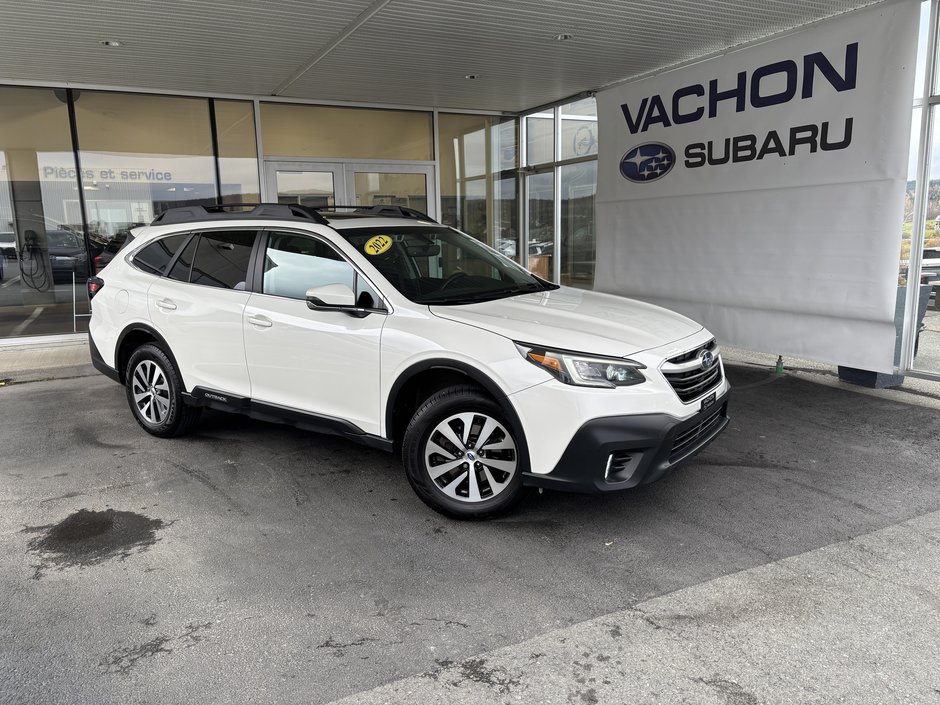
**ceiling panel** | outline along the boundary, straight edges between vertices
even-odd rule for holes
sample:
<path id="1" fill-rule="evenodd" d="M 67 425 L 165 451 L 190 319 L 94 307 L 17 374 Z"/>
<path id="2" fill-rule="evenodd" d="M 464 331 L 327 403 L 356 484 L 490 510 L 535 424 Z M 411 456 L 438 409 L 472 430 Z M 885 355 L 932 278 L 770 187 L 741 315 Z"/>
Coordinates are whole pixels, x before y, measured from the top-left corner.
<path id="1" fill-rule="evenodd" d="M 869 4 L 874 0 L 489 0 L 287 0 L 265 3 L 247 0 L 76 3 L 68 0 L 27 3 L 0 0 L 0 24 L 5 30 L 0 49 L 0 78 L 72 82 L 160 89 L 268 95 L 316 59 L 313 65 L 280 93 L 284 96 L 311 99 L 509 111 L 521 110 L 709 54 Z M 107 39 L 121 40 L 125 46 L 109 50 L 98 43 Z M 357 26 L 357 17 L 365 11 L 376 13 Z M 572 34 L 570 41 L 555 41 L 555 34 Z"/>
<path id="2" fill-rule="evenodd" d="M 0 0 L 0 77 L 25 80 L 64 81 L 133 87 L 266 95 L 349 24 L 370 4 L 370 0 L 278 0 L 264 3 L 257 0 L 163 0 L 149 2 L 113 0 L 23 2 L 19 0 Z M 108 48 L 99 44 L 103 40 L 121 40 L 122 47 Z"/>

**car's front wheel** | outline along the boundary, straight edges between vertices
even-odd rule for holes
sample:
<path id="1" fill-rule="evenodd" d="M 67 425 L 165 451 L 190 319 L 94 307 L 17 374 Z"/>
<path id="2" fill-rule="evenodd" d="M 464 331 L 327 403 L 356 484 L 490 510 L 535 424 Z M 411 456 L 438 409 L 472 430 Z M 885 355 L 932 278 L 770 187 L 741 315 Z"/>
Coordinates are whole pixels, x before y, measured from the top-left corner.
<path id="1" fill-rule="evenodd" d="M 523 447 L 517 433 L 499 405 L 475 387 L 455 386 L 438 391 L 424 402 L 414 415 L 405 432 L 402 445 L 403 461 L 410 484 L 425 503 L 440 513 L 459 519 L 485 519 L 507 511 L 521 496 L 525 460 Z"/>
<path id="2" fill-rule="evenodd" d="M 139 347 L 131 354 L 126 369 L 126 394 L 131 411 L 140 426 L 150 434 L 161 437 L 174 437 L 188 433 L 197 422 L 201 414 L 201 408 L 184 405 L 182 394 L 184 388 L 179 373 L 167 354 L 158 346 L 148 343 Z"/>

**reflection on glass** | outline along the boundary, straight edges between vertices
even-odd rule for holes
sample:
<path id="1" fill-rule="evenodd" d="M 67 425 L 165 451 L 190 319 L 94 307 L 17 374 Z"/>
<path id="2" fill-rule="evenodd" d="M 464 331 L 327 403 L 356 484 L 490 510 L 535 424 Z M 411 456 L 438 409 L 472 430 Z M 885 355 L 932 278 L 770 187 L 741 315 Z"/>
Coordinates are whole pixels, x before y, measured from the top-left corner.
<path id="1" fill-rule="evenodd" d="M 148 223 L 167 208 L 183 205 L 210 205 L 216 203 L 216 186 L 208 103 L 206 99 L 83 91 L 75 104 L 90 238 L 93 244 L 102 247 L 116 239 L 125 238 L 129 229 L 137 225 Z"/>
<path id="2" fill-rule="evenodd" d="M 517 120 L 488 116 L 441 113 L 438 120 L 440 146 L 441 222 L 453 226 L 494 247 L 501 246 L 505 255 L 517 257 L 517 247 L 513 244 L 509 255 L 509 243 L 515 243 L 515 221 L 504 221 L 501 212 L 509 207 L 518 212 L 514 205 L 506 202 L 507 198 L 515 199 L 516 138 Z M 508 188 L 502 185 L 505 179 L 514 181 Z M 512 228 L 513 232 L 508 234 L 505 228 Z"/>
<path id="3" fill-rule="evenodd" d="M 261 108 L 261 121 L 263 148 L 267 157 L 332 157 L 348 159 L 434 160 L 432 114 L 427 112 L 300 105 L 277 103 L 262 103 Z"/>
<path id="4" fill-rule="evenodd" d="M 554 249 L 554 174 L 550 172 L 527 176 L 528 206 L 528 269 L 538 276 L 550 281 L 554 281 L 553 259 Z"/>
<path id="5" fill-rule="evenodd" d="M 428 213 L 426 176 L 422 173 L 355 172 L 355 205 L 369 206 L 378 205 L 396 205 L 412 208 L 424 213 Z"/>
<path id="6" fill-rule="evenodd" d="M 285 171 L 279 170 L 276 174 L 277 202 L 283 204 L 296 204 L 313 207 L 331 206 L 335 204 L 335 192 L 333 172 L 301 171 Z"/>
<path id="7" fill-rule="evenodd" d="M 914 355 L 914 369 L 935 373 L 940 372 L 940 201 L 935 197 L 940 185 L 940 159 L 936 154 L 940 145 L 940 136 L 935 131 L 940 128 L 940 112 L 933 116 L 933 143 L 930 150 L 931 158 L 924 228 L 922 233 L 912 233 L 914 206 L 917 184 L 913 179 L 909 180 L 905 197 L 904 220 L 902 227 L 902 247 L 896 319 L 899 323 L 899 333 L 908 287 L 915 284 L 920 288 L 917 302 Z M 922 264 L 919 271 L 912 271 L 909 266 L 910 253 L 913 247 L 921 248 Z M 916 140 L 919 133 L 923 110 L 918 108 L 913 111 L 912 126 L 912 139 Z M 914 164 L 909 167 L 909 175 L 916 172 L 916 151 L 912 157 Z"/>
<path id="8" fill-rule="evenodd" d="M 84 283 L 89 273 L 89 259 L 82 227 L 78 196 L 77 170 L 71 143 L 66 92 L 62 90 L 27 88 L 0 88 L 0 337 L 83 332 L 87 330 L 88 302 Z"/>
<path id="9" fill-rule="evenodd" d="M 260 192 L 253 104 L 247 101 L 215 100 L 214 105 L 216 124 L 221 197 L 224 203 L 260 203 Z"/>
<path id="10" fill-rule="evenodd" d="M 495 157 L 493 161 L 496 166 L 494 170 L 499 171 L 512 170 L 518 168 L 518 122 L 514 119 L 504 119 L 492 127 L 491 132 Z"/>
<path id="11" fill-rule="evenodd" d="M 560 166 L 560 185 L 561 229 L 560 237 L 561 257 L 561 284 L 590 289 L 593 285 L 595 259 L 595 231 L 594 208 L 597 178 L 597 161 Z"/>
<path id="12" fill-rule="evenodd" d="M 564 160 L 598 154 L 596 102 L 592 96 L 566 105 L 561 106 L 561 153 L 560 160 Z"/>
<path id="13" fill-rule="evenodd" d="M 526 137 L 527 165 L 533 165 L 546 163 L 554 161 L 554 111 L 541 112 L 526 117 Z"/>
<path id="14" fill-rule="evenodd" d="M 476 115 L 439 114 L 440 169 L 441 199 L 442 208 L 441 222 L 459 229 L 485 242 L 487 232 L 487 210 L 486 195 L 487 173 L 487 130 L 492 118 Z"/>
<path id="15" fill-rule="evenodd" d="M 509 177 L 500 179 L 494 183 L 494 196 L 496 219 L 495 225 L 497 236 L 492 246 L 504 255 L 520 263 L 522 262 L 518 228 L 519 218 L 519 204 L 516 193 L 516 187 L 517 181 L 514 175 Z"/>

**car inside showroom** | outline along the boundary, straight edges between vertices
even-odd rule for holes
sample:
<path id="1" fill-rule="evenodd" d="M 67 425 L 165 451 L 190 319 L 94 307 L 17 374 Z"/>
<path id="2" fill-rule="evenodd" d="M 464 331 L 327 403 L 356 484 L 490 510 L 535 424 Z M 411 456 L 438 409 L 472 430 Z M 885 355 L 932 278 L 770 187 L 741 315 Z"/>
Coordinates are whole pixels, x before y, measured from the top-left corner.
<path id="1" fill-rule="evenodd" d="M 940 0 L 597 1 L 333 0 L 0 3 L 0 362 L 0 703 L 736 703 L 932 703 L 940 690 L 940 205 Z"/>

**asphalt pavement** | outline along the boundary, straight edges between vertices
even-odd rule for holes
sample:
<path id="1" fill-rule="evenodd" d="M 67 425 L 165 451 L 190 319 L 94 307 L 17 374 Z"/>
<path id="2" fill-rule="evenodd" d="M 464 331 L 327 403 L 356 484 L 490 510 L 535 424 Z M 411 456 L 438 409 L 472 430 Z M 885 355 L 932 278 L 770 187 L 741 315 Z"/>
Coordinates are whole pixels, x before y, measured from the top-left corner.
<path id="1" fill-rule="evenodd" d="M 0 389 L 0 703 L 331 703 L 655 703 L 940 703 L 940 582 L 940 396 L 932 389 L 875 394 L 824 384 L 800 371 L 779 375 L 755 363 L 727 367 L 734 388 L 728 432 L 693 462 L 657 484 L 615 495 L 529 494 L 510 517 L 483 523 L 456 523 L 433 513 L 414 496 L 395 457 L 338 439 L 219 413 L 207 413 L 196 435 L 167 442 L 144 434 L 129 415 L 122 388 L 100 375 L 8 384 Z"/>

